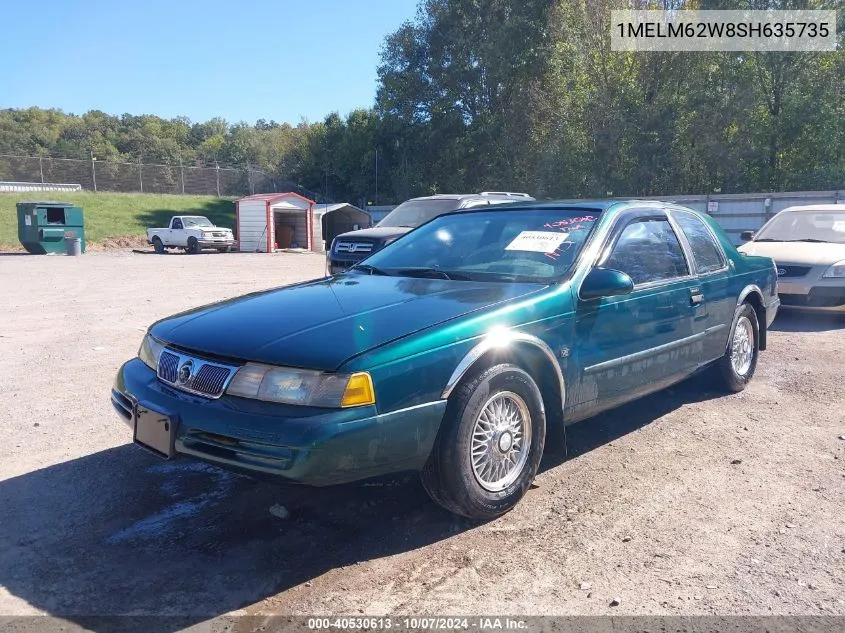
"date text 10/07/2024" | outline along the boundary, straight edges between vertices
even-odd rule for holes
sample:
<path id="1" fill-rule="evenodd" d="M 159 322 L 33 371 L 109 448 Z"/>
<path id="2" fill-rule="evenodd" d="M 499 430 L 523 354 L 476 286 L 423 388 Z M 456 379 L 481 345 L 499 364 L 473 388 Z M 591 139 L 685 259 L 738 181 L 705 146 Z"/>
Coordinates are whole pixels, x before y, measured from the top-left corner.
<path id="1" fill-rule="evenodd" d="M 503 617 L 476 617 L 472 618 L 452 617 L 400 617 L 396 618 L 382 617 L 325 617 L 321 618 L 308 618 L 306 627 L 311 630 L 373 630 L 377 629 L 406 631 L 425 630 L 474 630 L 485 631 L 508 630 L 526 630 L 527 624 L 526 620 Z"/>

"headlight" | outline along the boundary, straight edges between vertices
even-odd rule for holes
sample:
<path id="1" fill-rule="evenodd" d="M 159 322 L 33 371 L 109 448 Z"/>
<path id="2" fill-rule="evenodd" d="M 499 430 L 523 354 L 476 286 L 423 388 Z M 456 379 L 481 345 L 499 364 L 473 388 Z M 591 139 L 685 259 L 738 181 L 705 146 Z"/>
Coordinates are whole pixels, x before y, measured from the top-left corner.
<path id="1" fill-rule="evenodd" d="M 321 372 L 279 367 L 249 363 L 238 370 L 227 389 L 227 394 L 261 400 L 289 404 L 334 408 L 370 405 L 375 403 L 375 396 L 371 376 L 365 372 L 350 374 L 326 374 Z"/>
<path id="2" fill-rule="evenodd" d="M 827 271 L 823 274 L 822 278 L 845 278 L 845 259 L 836 263 L 829 267 Z"/>
<path id="3" fill-rule="evenodd" d="M 159 358 L 161 353 L 165 346 L 164 344 L 153 337 L 149 333 L 144 338 L 138 353 L 138 357 L 149 367 L 157 372 Z"/>
<path id="4" fill-rule="evenodd" d="M 202 237 L 205 239 L 213 237 L 213 233 L 203 231 L 202 233 Z"/>

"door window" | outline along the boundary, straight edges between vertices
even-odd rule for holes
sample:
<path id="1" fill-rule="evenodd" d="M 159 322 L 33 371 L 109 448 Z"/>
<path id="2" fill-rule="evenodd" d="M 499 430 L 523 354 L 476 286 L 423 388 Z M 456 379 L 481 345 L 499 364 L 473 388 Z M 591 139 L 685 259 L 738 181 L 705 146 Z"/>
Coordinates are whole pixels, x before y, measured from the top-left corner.
<path id="1" fill-rule="evenodd" d="M 182 229 L 183 227 L 181 219 L 174 219 L 172 225 L 172 229 Z"/>
<path id="2" fill-rule="evenodd" d="M 622 271 L 631 277 L 635 285 L 668 280 L 688 275 L 689 271 L 683 250 L 677 237 L 667 219 L 646 219 L 634 221 L 627 225 L 619 236 L 610 254 L 601 266 Z"/>
<path id="3" fill-rule="evenodd" d="M 704 274 L 718 270 L 726 266 L 722 250 L 715 241 L 713 235 L 701 219 L 689 213 L 678 212 L 673 214 L 674 219 L 678 222 L 689 243 L 693 253 L 697 274 Z"/>

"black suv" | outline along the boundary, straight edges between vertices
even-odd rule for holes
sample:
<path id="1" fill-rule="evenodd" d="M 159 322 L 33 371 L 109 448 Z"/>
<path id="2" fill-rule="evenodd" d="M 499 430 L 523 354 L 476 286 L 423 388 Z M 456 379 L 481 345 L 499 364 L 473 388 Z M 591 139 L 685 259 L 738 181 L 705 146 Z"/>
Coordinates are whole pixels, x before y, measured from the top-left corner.
<path id="1" fill-rule="evenodd" d="M 482 192 L 475 194 L 441 194 L 411 199 L 397 206 L 373 228 L 347 232 L 336 237 L 327 253 L 327 272 L 332 275 L 343 272 L 414 228 L 444 213 L 486 205 L 535 200 L 526 193 L 498 192 Z"/>

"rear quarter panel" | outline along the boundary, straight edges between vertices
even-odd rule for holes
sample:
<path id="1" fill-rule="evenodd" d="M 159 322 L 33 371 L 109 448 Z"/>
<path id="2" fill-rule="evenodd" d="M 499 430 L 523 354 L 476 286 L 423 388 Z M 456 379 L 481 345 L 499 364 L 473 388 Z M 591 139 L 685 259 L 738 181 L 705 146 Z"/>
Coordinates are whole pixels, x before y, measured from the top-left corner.
<path id="1" fill-rule="evenodd" d="M 731 294 L 739 301 L 747 291 L 759 290 L 764 308 L 777 298 L 777 274 L 774 262 L 770 257 L 751 256 L 740 253 L 733 244 L 725 232 L 712 217 L 701 214 L 708 223 L 719 240 L 728 259 L 729 269 L 729 280 Z M 765 334 L 766 320 L 764 315 L 758 315 L 761 328 L 761 348 L 765 349 L 766 341 Z"/>

